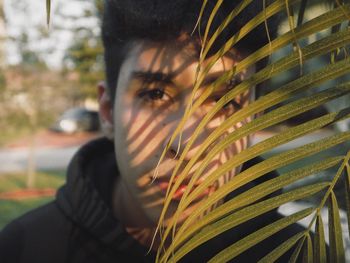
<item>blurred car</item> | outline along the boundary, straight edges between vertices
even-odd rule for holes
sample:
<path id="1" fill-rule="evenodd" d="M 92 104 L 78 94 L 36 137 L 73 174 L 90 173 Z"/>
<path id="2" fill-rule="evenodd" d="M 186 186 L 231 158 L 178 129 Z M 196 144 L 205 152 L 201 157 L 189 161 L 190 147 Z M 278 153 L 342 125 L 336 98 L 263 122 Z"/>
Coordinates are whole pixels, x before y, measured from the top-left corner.
<path id="1" fill-rule="evenodd" d="M 64 112 L 54 124 L 51 128 L 51 130 L 58 132 L 68 133 L 72 133 L 86 131 L 92 132 L 100 130 L 100 124 L 98 112 L 81 107 L 76 107 L 78 108 L 73 108 L 68 110 Z"/>

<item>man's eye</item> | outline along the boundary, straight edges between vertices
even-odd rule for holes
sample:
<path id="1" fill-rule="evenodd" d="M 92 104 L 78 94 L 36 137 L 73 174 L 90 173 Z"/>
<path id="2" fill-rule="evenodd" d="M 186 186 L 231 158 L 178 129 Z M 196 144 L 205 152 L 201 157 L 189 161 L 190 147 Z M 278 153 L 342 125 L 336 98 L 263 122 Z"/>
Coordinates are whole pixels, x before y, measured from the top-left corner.
<path id="1" fill-rule="evenodd" d="M 233 99 L 233 100 L 230 101 L 225 104 L 222 108 L 224 110 L 229 113 L 232 113 L 236 111 L 241 109 L 242 108 L 241 104 L 237 102 L 237 101 Z M 216 103 L 220 98 L 215 98 Z"/>
<path id="2" fill-rule="evenodd" d="M 230 109 L 237 111 L 238 110 L 242 108 L 242 107 L 239 103 L 234 100 L 229 101 L 231 102 L 226 103 L 223 107 L 223 109 L 229 110 Z"/>
<path id="3" fill-rule="evenodd" d="M 169 96 L 165 93 L 163 89 L 157 88 L 153 88 L 155 89 L 147 89 L 143 90 L 139 93 L 139 97 L 148 100 L 155 101 L 160 100 L 165 101 L 169 100 Z"/>

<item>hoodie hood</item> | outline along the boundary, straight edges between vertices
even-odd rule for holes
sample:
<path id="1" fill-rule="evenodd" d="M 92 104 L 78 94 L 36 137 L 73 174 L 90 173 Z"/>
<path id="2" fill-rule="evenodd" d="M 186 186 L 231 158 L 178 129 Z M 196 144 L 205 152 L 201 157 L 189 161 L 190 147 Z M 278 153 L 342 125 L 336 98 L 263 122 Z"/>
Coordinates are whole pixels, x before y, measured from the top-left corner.
<path id="1" fill-rule="evenodd" d="M 57 202 L 63 213 L 72 221 L 74 225 L 82 229 L 91 236 L 104 247 L 104 253 L 108 254 L 106 250 L 110 252 L 112 258 L 121 253 L 126 254 L 130 249 L 144 258 L 148 250 L 143 247 L 127 233 L 121 223 L 113 215 L 111 209 L 111 201 L 114 182 L 119 173 L 116 164 L 114 150 L 114 144 L 106 138 L 102 138 L 92 141 L 85 145 L 77 152 L 69 165 L 67 172 L 67 183 L 57 192 Z M 74 232 L 79 233 L 82 231 L 72 231 L 74 236 Z"/>
<path id="2" fill-rule="evenodd" d="M 131 236 L 127 233 L 121 223 L 112 215 L 111 205 L 113 186 L 119 173 L 117 168 L 113 142 L 105 138 L 102 138 L 92 141 L 85 145 L 76 153 L 69 166 L 67 172 L 67 181 L 65 185 L 58 190 L 57 197 L 57 204 L 66 217 L 73 222 L 73 225 L 79 228 L 92 237 L 96 241 L 109 251 L 111 257 L 115 257 L 119 253 L 128 254 L 128 251 L 133 251 L 133 256 L 138 255 L 143 262 L 154 262 L 154 253 L 147 254 L 148 248 L 142 246 Z M 271 218 L 276 214 L 276 210 L 274 210 L 236 228 L 227 236 L 216 238 L 208 243 L 202 245 L 187 257 L 189 262 L 193 259 L 197 259 L 204 254 L 208 258 L 208 246 L 210 246 L 211 256 L 227 246 L 227 242 L 232 242 L 231 238 L 233 234 L 238 237 L 244 236 L 253 229 L 256 229 L 267 222 L 271 222 Z M 278 175 L 274 171 L 231 193 L 226 199 L 227 200 L 252 187 Z M 256 158 L 244 164 L 243 170 L 261 161 L 261 158 Z M 219 249 L 212 249 L 213 246 Z"/>

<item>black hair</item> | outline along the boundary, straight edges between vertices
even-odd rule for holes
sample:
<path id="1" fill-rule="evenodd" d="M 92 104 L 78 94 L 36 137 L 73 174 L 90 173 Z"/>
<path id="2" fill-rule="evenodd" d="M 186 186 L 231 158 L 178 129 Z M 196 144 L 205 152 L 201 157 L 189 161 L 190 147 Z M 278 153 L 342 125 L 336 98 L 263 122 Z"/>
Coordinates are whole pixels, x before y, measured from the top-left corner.
<path id="1" fill-rule="evenodd" d="M 200 25 L 201 32 L 198 32 L 191 35 L 197 21 L 200 10 L 203 4 L 203 0 L 105 0 L 105 4 L 102 28 L 102 34 L 105 51 L 105 60 L 107 84 L 111 97 L 114 102 L 115 90 L 120 68 L 127 55 L 131 43 L 138 40 L 163 41 L 167 41 L 177 39 L 180 35 L 185 34 L 191 37 L 194 41 L 198 41 L 203 33 L 211 11 L 216 3 L 214 0 L 209 0 L 203 14 Z M 263 4 L 264 0 L 253 0 L 230 24 L 220 35 L 212 48 L 211 53 L 217 51 L 228 39 L 257 14 L 263 10 Z M 249 51 L 255 50 L 267 43 L 268 39 L 265 27 L 262 23 L 235 46 L 238 50 L 242 48 Z M 240 1 L 232 0 L 224 0 L 216 15 L 211 27 L 213 33 L 226 17 Z M 269 33 L 272 38 L 276 35 L 280 17 L 274 16 L 268 20 Z M 267 6 L 270 1 L 266 0 Z"/>

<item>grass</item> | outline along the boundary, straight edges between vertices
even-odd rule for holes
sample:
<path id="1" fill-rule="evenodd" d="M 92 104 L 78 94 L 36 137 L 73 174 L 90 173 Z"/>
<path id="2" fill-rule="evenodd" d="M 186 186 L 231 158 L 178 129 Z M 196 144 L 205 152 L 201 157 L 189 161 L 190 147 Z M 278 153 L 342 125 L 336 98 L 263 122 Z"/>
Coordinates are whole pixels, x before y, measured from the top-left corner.
<path id="1" fill-rule="evenodd" d="M 0 124 L 0 128 L 2 132 L 2 134 L 0 138 L 0 147 L 3 147 L 7 145 L 12 142 L 16 141 L 17 139 L 29 136 L 31 133 L 29 129 L 25 127 L 17 128 L 19 129 L 3 127 Z"/>
<path id="2" fill-rule="evenodd" d="M 0 230 L 12 220 L 35 208 L 45 204 L 51 201 L 55 197 L 40 197 L 36 198 L 32 198 L 21 200 L 0 200 Z M 41 189 L 42 188 L 52 188 L 56 189 L 64 183 L 65 176 L 64 178 L 65 171 L 51 171 L 49 172 L 38 172 L 36 178 L 35 188 Z M 26 175 L 21 173 L 15 174 L 8 174 L 0 175 L 0 193 L 8 192 L 25 189 L 26 183 Z"/>
<path id="3" fill-rule="evenodd" d="M 0 200 L 0 230 L 10 222 L 14 219 L 35 208 L 45 204 L 49 202 L 54 198 L 52 197 L 47 197 L 43 198 L 33 198 L 26 200 L 16 201 L 18 200 Z"/>

